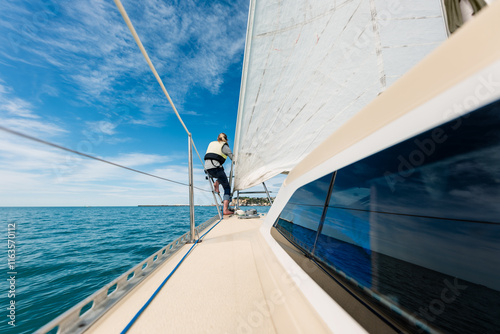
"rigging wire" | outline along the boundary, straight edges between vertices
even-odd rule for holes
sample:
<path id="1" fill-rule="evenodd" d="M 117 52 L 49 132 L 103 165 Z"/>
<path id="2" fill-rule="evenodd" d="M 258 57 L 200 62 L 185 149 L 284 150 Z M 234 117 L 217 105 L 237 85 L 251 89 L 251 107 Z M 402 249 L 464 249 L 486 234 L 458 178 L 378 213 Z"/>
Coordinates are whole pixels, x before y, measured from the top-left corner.
<path id="1" fill-rule="evenodd" d="M 148 64 L 169 102 L 181 124 L 189 137 L 191 134 L 183 121 L 167 91 L 160 77 L 146 51 L 131 21 L 120 0 L 114 0 L 114 1 L 126 23 Z M 21 133 L 17 131 L 6 128 L 7 127 L 0 126 L 0 130 L 28 139 L 50 146 L 76 154 L 82 156 L 109 164 L 118 167 L 138 173 L 185 186 L 189 186 L 191 185 L 172 180 L 148 173 L 128 167 L 99 158 L 77 151 L 68 148 Z M 199 158 L 202 163 L 201 158 L 193 140 L 191 140 L 191 143 L 195 149 Z M 211 191 L 194 186 L 192 187 L 205 192 L 211 192 Z"/>
<path id="2" fill-rule="evenodd" d="M 194 143 L 194 141 L 192 141 L 193 146 L 195 150 L 200 161 L 200 162 L 205 170 L 206 170 L 204 166 L 204 164 L 203 160 L 202 160 L 200 155 Z"/>
<path id="3" fill-rule="evenodd" d="M 10 133 L 17 136 L 41 143 L 45 145 L 53 147 L 72 153 L 88 158 L 102 162 L 131 171 L 152 177 L 166 181 L 186 186 L 190 186 L 184 183 L 162 177 L 125 166 L 100 158 L 81 152 L 67 148 L 63 146 L 34 137 L 2 126 L 0 126 L 0 130 Z M 201 191 L 210 192 L 208 190 L 197 187 L 193 187 Z"/>
<path id="4" fill-rule="evenodd" d="M 190 135 L 189 131 L 182 119 L 168 93 L 159 75 L 156 70 L 145 49 L 129 17 L 120 0 L 114 0 L 114 1 L 126 23 L 134 38 L 149 66 L 161 87 L 176 115 L 188 135 Z"/>
<path id="5" fill-rule="evenodd" d="M 141 51 L 155 77 L 161 88 L 168 100 L 178 119 L 188 135 L 189 137 L 191 134 L 183 121 L 174 104 L 159 75 L 154 66 L 136 31 L 127 13 L 120 0 L 114 0 L 115 3 L 118 9 L 129 29 L 133 37 Z M 206 171 L 202 160 L 194 142 L 191 138 L 191 142 L 196 152 L 205 171 Z"/>

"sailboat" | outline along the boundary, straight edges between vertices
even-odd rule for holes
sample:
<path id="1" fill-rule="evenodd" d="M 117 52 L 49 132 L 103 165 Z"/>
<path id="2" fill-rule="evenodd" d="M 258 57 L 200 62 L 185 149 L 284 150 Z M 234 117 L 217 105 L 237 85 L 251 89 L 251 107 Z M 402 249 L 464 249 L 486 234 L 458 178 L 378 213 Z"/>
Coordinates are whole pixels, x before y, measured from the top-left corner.
<path id="1" fill-rule="evenodd" d="M 443 3 L 431 0 L 420 3 L 418 9 L 406 1 L 351 0 L 327 2 L 251 0 L 234 150 L 235 154 L 234 189 L 244 190 L 282 173 L 288 174 L 267 216 L 261 219 L 221 219 L 217 216 L 167 246 L 36 332 L 113 333 L 205 332 L 210 333 L 415 333 L 498 332 L 500 325 L 500 211 L 500 134 L 500 2 L 492 3 L 450 36 Z M 189 241 L 197 232 L 200 236 L 194 244 Z"/>

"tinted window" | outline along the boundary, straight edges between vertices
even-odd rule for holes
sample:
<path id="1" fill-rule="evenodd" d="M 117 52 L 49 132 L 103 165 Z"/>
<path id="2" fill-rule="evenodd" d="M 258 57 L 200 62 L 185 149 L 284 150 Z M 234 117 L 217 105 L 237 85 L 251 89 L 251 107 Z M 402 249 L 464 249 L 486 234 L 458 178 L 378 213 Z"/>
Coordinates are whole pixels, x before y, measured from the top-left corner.
<path id="1" fill-rule="evenodd" d="M 475 112 L 426 132 L 337 171 L 332 191 L 316 243 L 309 247 L 313 256 L 326 266 L 364 288 L 368 297 L 382 300 L 411 322 L 416 318 L 424 324 L 446 332 L 496 332 L 500 326 L 500 211 L 500 101 Z"/>
<path id="2" fill-rule="evenodd" d="M 296 191 L 284 209 L 280 216 L 278 225 L 280 226 L 281 231 L 303 248 L 311 252 L 314 243 L 322 214 L 324 209 L 329 186 L 332 178 L 332 174 L 330 174 L 302 187 Z"/>

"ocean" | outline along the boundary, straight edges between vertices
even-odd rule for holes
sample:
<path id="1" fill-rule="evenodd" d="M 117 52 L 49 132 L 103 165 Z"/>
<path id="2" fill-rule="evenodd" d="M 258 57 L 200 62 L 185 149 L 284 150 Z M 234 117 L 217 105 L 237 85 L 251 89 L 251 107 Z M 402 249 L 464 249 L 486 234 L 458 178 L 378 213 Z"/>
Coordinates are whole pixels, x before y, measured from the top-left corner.
<path id="1" fill-rule="evenodd" d="M 72 307 L 158 250 L 189 230 L 189 207 L 60 207 L 0 208 L 2 227 L 1 239 L 3 259 L 1 267 L 3 278 L 2 290 L 0 294 L 0 304 L 3 314 L 0 319 L 0 333 L 31 333 Z M 218 213 L 215 207 L 195 207 L 195 221 L 197 226 Z M 259 213 L 266 213 L 270 207 L 257 207 Z"/>

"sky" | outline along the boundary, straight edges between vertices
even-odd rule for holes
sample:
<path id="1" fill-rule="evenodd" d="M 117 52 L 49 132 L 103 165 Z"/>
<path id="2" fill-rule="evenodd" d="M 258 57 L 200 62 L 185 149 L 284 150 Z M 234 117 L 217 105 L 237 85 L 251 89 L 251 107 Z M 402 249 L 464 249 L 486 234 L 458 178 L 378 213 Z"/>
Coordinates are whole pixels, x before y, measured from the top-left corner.
<path id="1" fill-rule="evenodd" d="M 112 0 L 55 1 L 51 0 L 24 1 L 0 0 L 0 125 L 25 134 L 142 171 L 188 184 L 188 141 L 186 133 L 173 111 Z M 123 4 L 140 38 L 188 129 L 202 158 L 209 142 L 215 140 L 220 132 L 228 133 L 230 148 L 234 139 L 248 11 L 248 0 L 216 1 L 122 0 Z M 138 174 L 25 139 L 0 130 L 0 206 L 122 206 L 146 204 L 188 204 L 188 187 Z M 209 189 L 200 160 L 194 151 L 194 182 L 197 187 Z M 195 204 L 212 204 L 212 193 L 195 190 Z M 276 194 L 283 179 L 279 177 L 265 184 Z M 226 162 L 225 167 L 229 174 L 230 163 Z"/>

